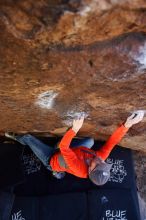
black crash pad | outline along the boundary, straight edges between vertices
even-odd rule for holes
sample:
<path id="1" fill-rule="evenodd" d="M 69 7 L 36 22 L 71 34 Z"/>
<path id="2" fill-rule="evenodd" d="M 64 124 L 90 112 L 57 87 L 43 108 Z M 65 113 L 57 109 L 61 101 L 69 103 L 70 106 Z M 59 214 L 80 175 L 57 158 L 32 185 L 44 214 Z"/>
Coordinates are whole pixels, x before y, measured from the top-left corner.
<path id="1" fill-rule="evenodd" d="M 104 186 L 100 187 L 95 186 L 89 179 L 85 179 L 79 178 L 67 173 L 64 179 L 58 180 L 52 176 L 52 175 L 35 156 L 29 148 L 26 146 L 23 155 L 23 164 L 25 172 L 26 181 L 22 184 L 15 188 L 15 193 L 20 196 L 28 195 L 29 196 L 51 194 L 71 192 L 84 192 L 84 191 L 96 188 L 124 188 L 128 189 L 135 188 L 135 176 L 133 166 L 132 153 L 130 149 L 120 148 L 122 147 L 116 147 L 112 152 L 110 156 L 107 160 L 108 162 L 112 162 L 113 166 L 111 172 L 111 178 Z M 96 142 L 94 147 L 102 145 L 102 142 Z"/>
<path id="2" fill-rule="evenodd" d="M 18 215 L 20 219 L 35 220 L 61 220 L 59 219 L 68 220 L 128 220 L 140 220 L 139 208 L 136 204 L 134 192 L 128 189 L 101 189 L 99 190 L 92 190 L 88 192 L 84 193 L 68 193 L 56 195 L 52 195 L 41 197 L 16 197 L 10 219 L 15 220 Z"/>
<path id="3" fill-rule="evenodd" d="M 139 208 L 137 204 L 137 201 L 135 197 L 135 192 L 131 190 L 127 189 L 103 189 L 99 190 L 93 190 L 88 192 L 88 204 L 90 220 L 140 220 L 140 217 Z"/>
<path id="4" fill-rule="evenodd" d="M 12 192 L 8 191 L 0 191 L 0 220 L 8 220 L 11 213 L 11 212 L 13 205 L 15 196 Z"/>
<path id="5" fill-rule="evenodd" d="M 79 178 L 67 173 L 64 179 L 58 180 L 52 176 L 51 172 L 47 170 L 31 151 L 27 145 L 23 151 L 23 155 L 21 158 L 23 147 L 17 143 L 13 145 L 5 144 L 1 146 L 0 155 L 0 178 L 1 180 L 0 187 L 3 188 L 7 186 L 14 186 L 14 190 L 15 198 L 12 212 L 9 220 L 25 219 L 30 220 L 53 220 L 58 220 L 62 219 L 66 220 L 95 220 L 140 220 L 139 215 L 139 211 L 136 188 L 134 171 L 133 167 L 132 154 L 131 150 L 119 147 L 115 147 L 107 161 L 113 163 L 113 167 L 111 171 L 111 179 L 103 186 L 99 187 L 95 185 L 88 179 Z M 95 142 L 94 149 L 99 147 L 104 144 L 100 142 Z M 21 165 L 23 166 L 23 170 L 25 174 L 25 182 L 24 177 Z M 121 217 L 113 217 L 117 215 Z"/>
<path id="6" fill-rule="evenodd" d="M 23 148 L 17 145 L 9 144 L 1 144 L 0 149 L 0 189 L 11 186 L 15 186 L 15 185 L 24 181 L 24 174 L 21 161 L 22 152 Z"/>
<path id="7" fill-rule="evenodd" d="M 10 220 L 20 219 L 33 220 L 62 220 L 60 219 L 67 220 L 87 220 L 88 213 L 87 202 L 87 197 L 85 193 L 67 193 L 69 194 L 64 194 L 48 196 L 40 197 L 16 197 L 12 212 L 10 218 Z"/>

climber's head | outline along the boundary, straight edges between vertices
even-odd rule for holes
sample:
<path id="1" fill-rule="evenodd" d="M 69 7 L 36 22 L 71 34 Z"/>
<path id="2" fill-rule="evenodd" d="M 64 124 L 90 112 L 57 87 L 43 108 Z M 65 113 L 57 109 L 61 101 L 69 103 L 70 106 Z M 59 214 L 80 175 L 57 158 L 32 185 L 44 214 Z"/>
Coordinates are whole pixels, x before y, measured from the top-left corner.
<path id="1" fill-rule="evenodd" d="M 108 180 L 110 176 L 110 172 L 112 165 L 113 164 L 109 164 L 104 161 L 100 158 L 98 157 L 96 157 L 92 159 L 89 166 L 89 177 L 92 182 L 97 185 L 104 185 Z"/>

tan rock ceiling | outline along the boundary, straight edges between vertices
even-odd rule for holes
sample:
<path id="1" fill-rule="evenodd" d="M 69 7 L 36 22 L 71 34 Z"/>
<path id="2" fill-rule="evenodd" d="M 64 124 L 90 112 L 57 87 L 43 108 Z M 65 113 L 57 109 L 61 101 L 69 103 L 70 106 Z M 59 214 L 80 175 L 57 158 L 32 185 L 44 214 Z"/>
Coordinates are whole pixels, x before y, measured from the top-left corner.
<path id="1" fill-rule="evenodd" d="M 47 134 L 49 133 L 62 135 L 71 123 L 73 118 L 84 111 L 86 115 L 85 125 L 79 134 L 83 136 L 93 136 L 105 140 L 111 134 L 118 124 L 125 120 L 129 113 L 137 109 L 146 109 L 146 0 L 88 0 L 58 0 L 54 1 L 44 0 L 35 1 L 31 0 L 0 0 L 0 107 L 0 130 L 2 135 L 6 130 L 10 130 L 20 133 L 26 132 Z M 146 152 L 146 117 L 143 122 L 133 127 L 126 136 L 121 143 L 123 146 L 135 149 L 140 149 Z"/>

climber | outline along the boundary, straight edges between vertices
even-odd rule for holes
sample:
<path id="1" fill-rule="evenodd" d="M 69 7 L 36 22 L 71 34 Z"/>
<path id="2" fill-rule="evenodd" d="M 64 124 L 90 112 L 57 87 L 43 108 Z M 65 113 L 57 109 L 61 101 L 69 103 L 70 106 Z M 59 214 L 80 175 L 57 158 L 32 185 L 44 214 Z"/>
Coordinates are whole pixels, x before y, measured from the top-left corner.
<path id="1" fill-rule="evenodd" d="M 100 150 L 95 151 L 90 149 L 94 143 L 94 140 L 91 138 L 81 139 L 77 139 L 78 143 L 74 140 L 72 140 L 76 135 L 82 126 L 84 121 L 84 116 L 81 116 L 80 118 L 73 120 L 72 128 L 69 129 L 61 140 L 59 144 L 59 151 L 56 151 L 56 149 L 45 144 L 40 141 L 33 136 L 28 134 L 22 136 L 14 134 L 9 132 L 5 133 L 5 136 L 15 140 L 19 142 L 23 145 L 28 145 L 32 150 L 36 156 L 40 159 L 47 169 L 53 171 L 57 179 L 64 177 L 65 172 L 69 173 L 81 178 L 87 178 L 89 177 L 92 182 L 97 185 L 101 185 L 105 184 L 108 180 L 110 176 L 110 170 L 112 165 L 105 162 L 111 151 L 115 145 L 119 143 L 121 139 L 125 134 L 131 126 L 141 121 L 144 116 L 144 112 L 140 111 L 141 112 L 134 113 L 129 117 L 127 119 L 122 125 L 120 125 L 107 141 L 101 148 Z"/>

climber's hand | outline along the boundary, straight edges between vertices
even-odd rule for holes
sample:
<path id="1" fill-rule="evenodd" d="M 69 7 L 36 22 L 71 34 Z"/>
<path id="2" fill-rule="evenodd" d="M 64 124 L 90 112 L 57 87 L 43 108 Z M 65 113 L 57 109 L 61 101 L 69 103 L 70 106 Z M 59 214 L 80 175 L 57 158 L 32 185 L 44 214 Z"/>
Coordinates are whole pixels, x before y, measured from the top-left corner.
<path id="1" fill-rule="evenodd" d="M 143 119 L 144 115 L 144 111 L 136 111 L 138 112 L 134 112 L 131 116 L 128 117 L 124 125 L 126 128 L 129 128 L 133 125 L 138 123 Z"/>
<path id="2" fill-rule="evenodd" d="M 79 131 L 83 124 L 84 120 L 84 116 L 85 117 L 82 113 L 82 115 L 78 117 L 78 118 L 73 120 L 73 123 L 72 130 L 76 133 Z"/>

